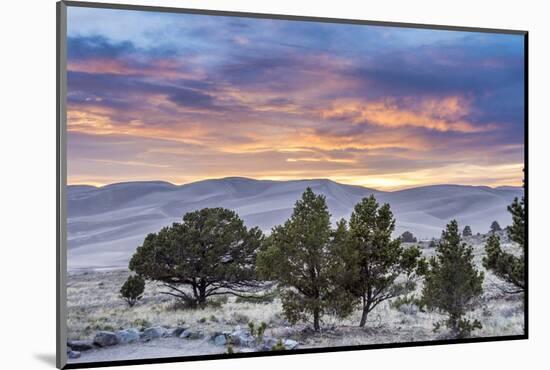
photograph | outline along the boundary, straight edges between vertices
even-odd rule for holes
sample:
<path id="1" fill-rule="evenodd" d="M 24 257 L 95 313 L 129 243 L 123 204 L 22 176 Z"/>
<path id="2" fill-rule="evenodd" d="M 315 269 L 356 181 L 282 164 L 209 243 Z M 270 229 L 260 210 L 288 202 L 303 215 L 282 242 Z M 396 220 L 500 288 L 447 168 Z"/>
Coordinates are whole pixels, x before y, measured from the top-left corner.
<path id="1" fill-rule="evenodd" d="M 68 366 L 160 359 L 200 359 L 311 352 L 527 338 L 527 126 L 527 32 L 252 14 L 67 4 L 61 36 L 64 54 L 64 124 L 66 180 L 64 191 L 66 234 L 61 236 L 66 253 L 62 313 Z"/>

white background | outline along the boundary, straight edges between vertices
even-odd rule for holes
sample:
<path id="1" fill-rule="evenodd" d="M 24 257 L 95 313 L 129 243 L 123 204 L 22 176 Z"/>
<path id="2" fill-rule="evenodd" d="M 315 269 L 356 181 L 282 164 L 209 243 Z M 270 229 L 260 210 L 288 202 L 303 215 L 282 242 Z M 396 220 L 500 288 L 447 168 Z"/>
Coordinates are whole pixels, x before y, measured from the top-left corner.
<path id="1" fill-rule="evenodd" d="M 0 112 L 0 262 L 0 367 L 6 369 L 32 369 L 53 368 L 55 361 L 55 125 L 55 0 L 11 0 L 3 2 L 0 26 L 1 49 Z M 466 0 L 389 0 L 367 1 L 234 0 L 170 1 L 152 0 L 146 1 L 126 0 L 137 4 L 317 16 L 481 27 L 522 29 L 530 31 L 529 81 L 530 105 L 530 291 L 530 340 L 522 341 L 348 352 L 142 366 L 148 369 L 279 369 L 283 368 L 330 369 L 358 368 L 449 369 L 492 369 L 547 368 L 550 307 L 549 273 L 550 249 L 547 211 L 549 207 L 548 167 L 549 99 L 550 48 L 548 12 L 544 1 Z"/>

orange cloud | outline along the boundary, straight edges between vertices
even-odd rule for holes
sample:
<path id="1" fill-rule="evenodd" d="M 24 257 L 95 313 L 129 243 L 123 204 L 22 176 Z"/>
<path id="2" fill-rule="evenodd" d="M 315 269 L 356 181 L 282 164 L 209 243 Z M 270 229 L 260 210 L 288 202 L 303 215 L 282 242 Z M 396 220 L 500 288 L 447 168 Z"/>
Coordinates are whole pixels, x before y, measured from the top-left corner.
<path id="1" fill-rule="evenodd" d="M 387 99 L 371 102 L 345 101 L 336 103 L 330 108 L 321 110 L 320 115 L 323 119 L 347 119 L 355 124 L 366 124 L 394 128 L 409 126 L 414 127 L 421 127 L 443 132 L 451 131 L 468 133 L 483 132 L 495 128 L 495 125 L 475 125 L 465 119 L 470 112 L 470 104 L 466 100 L 459 97 L 447 97 L 439 99 L 435 98 L 421 99 L 406 98 L 400 105 L 395 99 Z"/>

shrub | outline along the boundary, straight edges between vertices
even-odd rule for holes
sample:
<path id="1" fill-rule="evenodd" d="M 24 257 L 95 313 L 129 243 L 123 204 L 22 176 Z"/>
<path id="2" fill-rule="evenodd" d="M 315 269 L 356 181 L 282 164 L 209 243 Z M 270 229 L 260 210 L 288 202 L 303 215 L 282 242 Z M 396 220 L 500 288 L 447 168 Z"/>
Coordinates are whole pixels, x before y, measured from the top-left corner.
<path id="1" fill-rule="evenodd" d="M 145 281 L 141 276 L 137 275 L 130 275 L 123 285 L 120 290 L 120 296 L 125 300 L 129 307 L 133 307 L 137 302 L 137 301 L 141 299 L 144 291 L 145 285 Z"/>

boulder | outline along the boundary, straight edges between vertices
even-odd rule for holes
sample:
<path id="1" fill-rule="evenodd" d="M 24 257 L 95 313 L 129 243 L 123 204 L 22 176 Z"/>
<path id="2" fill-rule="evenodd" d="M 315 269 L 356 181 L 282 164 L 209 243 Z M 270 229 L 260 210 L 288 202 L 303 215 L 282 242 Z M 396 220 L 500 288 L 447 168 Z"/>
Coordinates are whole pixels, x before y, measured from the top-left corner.
<path id="1" fill-rule="evenodd" d="M 216 335 L 213 340 L 215 345 L 219 346 L 223 346 L 226 345 L 227 341 L 227 338 L 224 336 L 226 335 Z"/>
<path id="2" fill-rule="evenodd" d="M 80 358 L 82 352 L 76 351 L 70 350 L 72 351 L 68 351 L 67 355 L 69 359 L 76 359 Z"/>
<path id="3" fill-rule="evenodd" d="M 276 338 L 270 337 L 264 337 L 263 342 L 258 346 L 258 350 L 263 351 L 271 351 L 273 347 L 277 344 L 278 340 Z"/>
<path id="4" fill-rule="evenodd" d="M 185 329 L 180 336 L 180 338 L 183 338 L 193 340 L 200 339 L 204 338 L 204 333 L 201 331 L 199 330 Z"/>
<path id="5" fill-rule="evenodd" d="M 168 331 L 167 329 L 163 327 L 158 326 L 156 327 L 152 327 L 145 329 L 141 335 L 141 338 L 146 341 L 167 336 L 168 335 Z"/>
<path id="6" fill-rule="evenodd" d="M 297 347 L 298 346 L 298 342 L 294 340 L 290 339 L 285 339 L 283 342 L 285 349 L 290 350 L 291 350 Z"/>
<path id="7" fill-rule="evenodd" d="M 171 336 L 176 337 L 180 337 L 183 332 L 189 328 L 181 327 L 175 327 L 170 333 Z"/>
<path id="8" fill-rule="evenodd" d="M 235 331 L 230 335 L 231 341 L 233 344 L 238 345 L 244 347 L 250 347 L 254 345 L 255 339 L 250 333 L 248 330 L 244 330 L 240 329 Z"/>
<path id="9" fill-rule="evenodd" d="M 75 340 L 71 341 L 67 341 L 68 348 L 69 346 L 71 350 L 83 352 L 81 351 L 86 351 L 90 350 L 94 348 L 94 345 L 92 340 Z"/>
<path id="10" fill-rule="evenodd" d="M 116 332 L 115 333 L 119 341 L 119 343 L 130 343 L 138 341 L 140 338 L 140 334 L 139 330 L 135 329 L 129 329 L 125 330 L 120 330 Z"/>
<path id="11" fill-rule="evenodd" d="M 104 347 L 111 346 L 118 344 L 119 342 L 117 335 L 115 333 L 107 331 L 101 331 L 95 334 L 97 335 L 94 338 L 93 343 L 98 346 L 100 347 Z"/>

